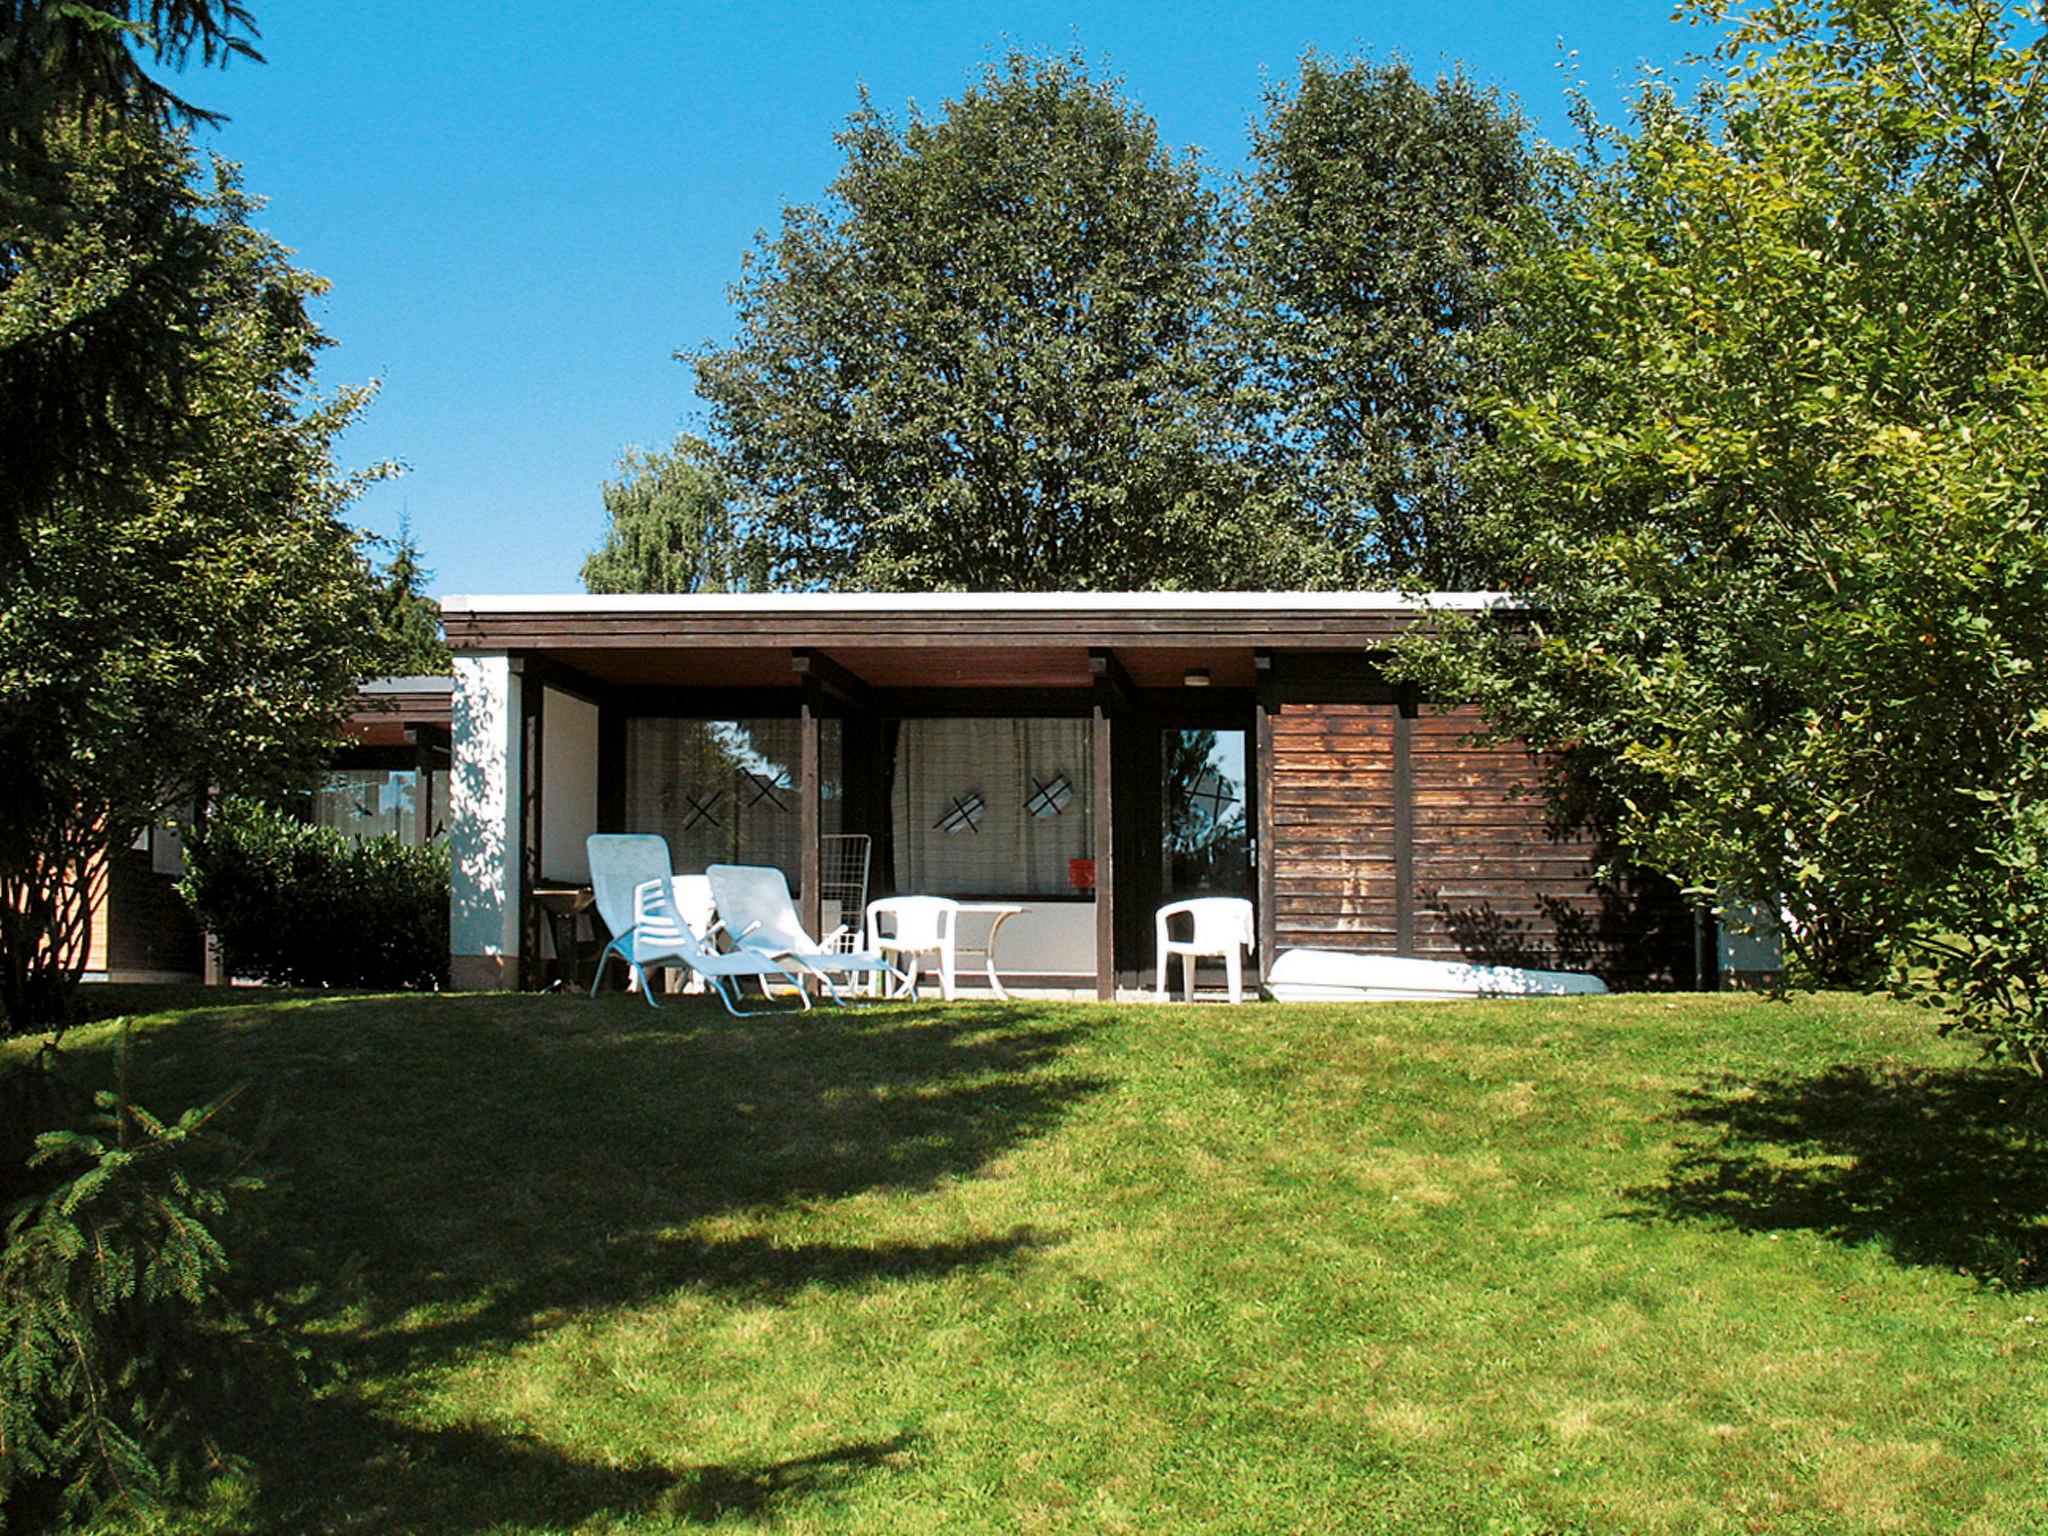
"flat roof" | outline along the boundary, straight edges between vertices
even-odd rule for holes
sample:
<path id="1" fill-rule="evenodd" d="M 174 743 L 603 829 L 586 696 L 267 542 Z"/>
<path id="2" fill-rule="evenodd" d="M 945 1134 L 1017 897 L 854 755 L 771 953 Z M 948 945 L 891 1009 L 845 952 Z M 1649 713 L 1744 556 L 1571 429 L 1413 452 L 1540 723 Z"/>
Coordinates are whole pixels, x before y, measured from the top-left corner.
<path id="1" fill-rule="evenodd" d="M 1098 614 L 1130 612 L 1236 612 L 1411 613 L 1430 610 L 1479 611 L 1515 606 L 1510 594 L 1495 592 L 1436 592 L 1417 594 L 1394 590 L 1347 592 L 1229 592 L 1193 591 L 997 593 L 981 592 L 828 592 L 680 594 L 550 594 L 452 595 L 439 599 L 442 612 L 472 615 L 631 613 L 689 615 L 786 615 L 792 617 L 895 612 L 981 614 L 999 612 Z"/>
<path id="2" fill-rule="evenodd" d="M 678 595 L 525 595 L 448 597 L 440 605 L 448 642 L 458 652 L 504 652 L 548 657 L 603 684 L 688 687 L 795 688 L 794 653 L 814 651 L 874 688 L 1083 687 L 1090 680 L 1090 651 L 1109 649 L 1139 686 L 1179 685 L 1189 670 L 1206 668 L 1217 687 L 1252 685 L 1255 653 L 1380 651 L 1435 612 L 1513 611 L 1518 605 L 1506 594 L 1487 592 L 1150 592 L 1021 593 L 770 593 Z"/>

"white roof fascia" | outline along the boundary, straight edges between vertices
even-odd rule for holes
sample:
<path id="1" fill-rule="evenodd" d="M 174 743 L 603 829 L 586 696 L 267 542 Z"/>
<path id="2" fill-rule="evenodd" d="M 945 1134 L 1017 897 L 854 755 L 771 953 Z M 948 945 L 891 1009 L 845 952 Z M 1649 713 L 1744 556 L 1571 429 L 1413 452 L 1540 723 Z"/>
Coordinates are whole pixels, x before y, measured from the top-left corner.
<path id="1" fill-rule="evenodd" d="M 811 614 L 878 612 L 1076 612 L 1150 610 L 1169 612 L 1263 612 L 1482 611 L 1516 606 L 1514 595 L 1500 592 L 1194 592 L 1152 591 L 1135 593 L 1057 592 L 1011 594 L 982 592 L 667 594 L 553 594 L 453 595 L 438 599 L 444 613 L 574 613 Z"/>

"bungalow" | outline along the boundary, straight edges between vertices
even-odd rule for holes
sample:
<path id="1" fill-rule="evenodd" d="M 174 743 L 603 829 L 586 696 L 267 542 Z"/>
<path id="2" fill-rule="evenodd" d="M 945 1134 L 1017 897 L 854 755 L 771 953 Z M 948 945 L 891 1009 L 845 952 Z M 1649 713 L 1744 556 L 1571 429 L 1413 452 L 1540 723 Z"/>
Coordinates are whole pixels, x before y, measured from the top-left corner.
<path id="1" fill-rule="evenodd" d="M 922 892 L 1022 907 L 1000 940 L 1004 976 L 1089 989 L 1103 999 L 1149 981 L 1157 906 L 1195 893 L 1243 894 L 1255 903 L 1260 967 L 1294 945 L 1592 970 L 1623 986 L 1706 985 L 1716 952 L 1668 881 L 1598 884 L 1592 833 L 1552 825 L 1528 751 L 1474 741 L 1475 710 L 1439 707 L 1388 681 L 1381 667 L 1390 641 L 1438 612 L 1500 609 L 1493 594 L 1303 593 L 813 594 L 448 597 L 441 607 L 455 662 L 451 812 L 453 981 L 459 988 L 534 985 L 554 936 L 535 891 L 585 882 L 584 837 L 595 831 L 661 832 L 684 869 L 721 861 L 780 865 L 815 932 L 882 894 Z"/>
<path id="2" fill-rule="evenodd" d="M 308 790 L 303 807 L 306 819 L 359 835 L 394 834 L 416 845 L 438 835 L 446 819 L 451 681 L 447 676 L 393 676 L 361 683 L 327 770 Z M 111 849 L 86 875 L 91 900 L 85 978 L 90 981 L 193 981 L 209 971 L 205 938 L 175 887 L 185 868 L 183 828 L 174 821 L 141 833 L 131 845 Z"/>

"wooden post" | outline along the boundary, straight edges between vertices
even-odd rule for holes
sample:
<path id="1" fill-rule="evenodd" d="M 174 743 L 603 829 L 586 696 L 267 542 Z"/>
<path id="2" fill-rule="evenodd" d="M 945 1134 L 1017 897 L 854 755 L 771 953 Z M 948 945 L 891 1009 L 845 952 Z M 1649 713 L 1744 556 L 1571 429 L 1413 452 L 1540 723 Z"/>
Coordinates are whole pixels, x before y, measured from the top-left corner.
<path id="1" fill-rule="evenodd" d="M 532 895 L 541 878 L 540 866 L 543 831 L 544 688 L 537 678 L 527 677 L 521 691 L 521 783 L 517 788 L 522 844 L 519 852 L 518 927 L 521 952 L 516 961 L 517 984 L 535 989 L 543 984 L 541 932 L 544 918 Z"/>
<path id="2" fill-rule="evenodd" d="M 1415 816 L 1412 743 L 1416 704 L 1412 693 L 1404 687 L 1397 696 L 1392 745 L 1393 765 L 1396 925 L 1396 953 L 1406 956 L 1415 953 L 1416 933 L 1414 902 Z"/>
<path id="3" fill-rule="evenodd" d="M 820 702 L 817 689 L 808 683 L 804 686 L 800 717 L 800 916 L 807 931 L 818 937 L 822 913 L 821 892 L 821 848 L 822 798 L 820 733 Z"/>
<path id="4" fill-rule="evenodd" d="M 406 734 L 414 749 L 415 792 L 414 823 L 414 842 L 424 847 L 431 839 L 434 811 L 432 787 L 433 777 L 433 747 L 419 728 L 407 727 Z"/>
<path id="5" fill-rule="evenodd" d="M 1114 836 L 1112 780 L 1114 765 L 1111 711 L 1099 700 L 1093 709 L 1093 855 L 1095 870 L 1096 983 L 1098 1001 L 1114 1001 L 1116 988 L 1116 919 L 1114 895 Z"/>
<path id="6" fill-rule="evenodd" d="M 1275 746 L 1274 717 L 1278 710 L 1278 695 L 1272 654 L 1264 651 L 1255 653 L 1255 736 L 1252 792 L 1256 795 L 1256 855 L 1255 878 L 1256 924 L 1259 976 L 1263 982 L 1270 973 L 1277 951 L 1277 927 L 1274 800 L 1273 793 Z"/>

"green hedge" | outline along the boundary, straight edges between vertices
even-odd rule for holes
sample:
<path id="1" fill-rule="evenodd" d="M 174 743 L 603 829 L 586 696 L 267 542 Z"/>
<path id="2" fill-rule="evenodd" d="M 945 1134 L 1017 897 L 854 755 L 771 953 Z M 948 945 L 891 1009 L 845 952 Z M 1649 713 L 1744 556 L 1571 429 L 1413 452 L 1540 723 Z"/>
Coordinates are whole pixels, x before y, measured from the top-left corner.
<path id="1" fill-rule="evenodd" d="M 450 875 L 446 845 L 409 846 L 394 836 L 356 839 L 331 828 L 312 826 L 257 803 L 230 799 L 221 804 L 187 851 L 188 870 L 180 888 L 202 923 L 223 946 L 233 974 L 307 987 L 440 988 L 447 982 Z"/>

